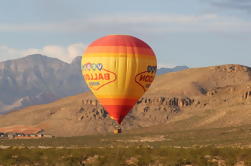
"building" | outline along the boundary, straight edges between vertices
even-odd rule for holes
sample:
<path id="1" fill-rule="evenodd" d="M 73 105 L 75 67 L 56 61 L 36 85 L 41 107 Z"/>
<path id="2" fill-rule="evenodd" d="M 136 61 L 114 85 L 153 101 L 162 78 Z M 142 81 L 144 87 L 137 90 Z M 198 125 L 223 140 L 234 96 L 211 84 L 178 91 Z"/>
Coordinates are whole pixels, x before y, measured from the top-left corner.
<path id="1" fill-rule="evenodd" d="M 5 137 L 5 133 L 0 132 L 0 138 L 1 138 Z"/>
<path id="2" fill-rule="evenodd" d="M 31 126 L 24 126 L 18 125 L 20 126 L 11 126 L 0 128 L 0 138 L 18 139 L 40 138 L 44 137 L 44 133 L 45 131 L 43 129 Z"/>

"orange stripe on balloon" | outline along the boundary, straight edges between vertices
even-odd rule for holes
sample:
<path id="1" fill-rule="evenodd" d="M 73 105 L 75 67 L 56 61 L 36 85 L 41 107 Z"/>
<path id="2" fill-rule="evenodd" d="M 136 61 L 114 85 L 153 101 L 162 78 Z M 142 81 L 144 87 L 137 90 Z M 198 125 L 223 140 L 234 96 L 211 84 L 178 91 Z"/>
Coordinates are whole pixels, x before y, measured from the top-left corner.
<path id="1" fill-rule="evenodd" d="M 113 57 L 111 58 L 118 57 L 128 57 L 126 58 L 130 57 L 133 58 L 137 58 L 144 59 L 142 58 L 151 59 L 155 59 L 155 56 L 142 55 L 138 54 L 130 54 L 120 53 L 122 54 L 116 53 L 92 53 L 88 54 L 84 54 L 84 57 Z"/>
<path id="2" fill-rule="evenodd" d="M 136 99 L 137 98 L 138 100 L 139 96 L 137 95 L 138 96 L 134 96 L 131 94 L 127 94 L 121 95 L 123 94 L 117 95 L 113 95 L 115 94 L 109 95 L 111 94 L 103 95 L 96 94 L 95 96 L 100 99 L 101 98 L 111 98 L 124 99 L 124 98 L 129 99 Z M 140 96 L 141 98 L 141 95 Z"/>
<path id="3" fill-rule="evenodd" d="M 91 46 L 93 47 L 88 47 L 86 51 L 85 50 L 85 54 L 101 54 L 107 54 L 111 53 L 112 54 L 116 54 L 121 55 L 119 54 L 124 54 L 129 55 L 127 54 L 136 55 L 134 54 L 138 55 L 153 56 L 155 56 L 154 52 L 149 48 L 132 47 L 116 46 Z"/>
<path id="4" fill-rule="evenodd" d="M 104 105 L 130 105 L 130 106 L 135 104 L 136 103 L 138 99 L 134 99 L 120 98 L 101 98 L 99 99 L 100 103 L 102 103 Z"/>

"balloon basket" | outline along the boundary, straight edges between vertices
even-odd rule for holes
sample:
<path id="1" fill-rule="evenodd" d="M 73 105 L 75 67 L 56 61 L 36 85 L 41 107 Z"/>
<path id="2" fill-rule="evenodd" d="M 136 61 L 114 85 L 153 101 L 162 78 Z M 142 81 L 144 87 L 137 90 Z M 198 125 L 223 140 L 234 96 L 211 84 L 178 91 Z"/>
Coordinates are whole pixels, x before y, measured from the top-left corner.
<path id="1" fill-rule="evenodd" d="M 122 129 L 120 128 L 118 129 L 114 129 L 114 134 L 121 134 L 122 133 Z"/>

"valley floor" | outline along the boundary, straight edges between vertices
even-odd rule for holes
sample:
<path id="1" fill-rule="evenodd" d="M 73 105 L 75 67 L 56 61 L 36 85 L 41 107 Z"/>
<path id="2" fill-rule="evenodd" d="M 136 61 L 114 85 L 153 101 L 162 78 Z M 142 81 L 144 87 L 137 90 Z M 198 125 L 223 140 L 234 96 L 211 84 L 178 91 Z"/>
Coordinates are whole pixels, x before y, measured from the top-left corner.
<path id="1" fill-rule="evenodd" d="M 120 135 L 115 135 L 111 134 L 94 136 L 68 137 L 17 140 L 5 139 L 0 140 L 0 165 L 85 165 L 106 166 L 131 165 L 154 166 L 179 166 L 184 165 L 191 166 L 213 166 L 217 165 L 222 166 L 251 166 L 251 126 L 244 126 L 240 127 L 198 130 L 176 131 L 167 131 L 169 132 L 160 131 L 146 134 L 141 131 L 136 131 L 125 132 Z"/>
<path id="2" fill-rule="evenodd" d="M 128 165 L 151 166 L 195 166 L 245 166 L 251 166 L 251 149 L 229 148 L 217 148 L 213 147 L 195 148 L 159 148 L 136 146 L 137 147 L 117 148 L 84 148 L 72 149 L 60 148 L 62 149 L 54 148 L 45 149 L 35 148 L 30 149 L 26 148 L 19 149 L 11 148 L 0 150 L 0 164 L 3 165 L 48 165 L 73 165 L 75 166 L 80 165 L 111 166 Z"/>

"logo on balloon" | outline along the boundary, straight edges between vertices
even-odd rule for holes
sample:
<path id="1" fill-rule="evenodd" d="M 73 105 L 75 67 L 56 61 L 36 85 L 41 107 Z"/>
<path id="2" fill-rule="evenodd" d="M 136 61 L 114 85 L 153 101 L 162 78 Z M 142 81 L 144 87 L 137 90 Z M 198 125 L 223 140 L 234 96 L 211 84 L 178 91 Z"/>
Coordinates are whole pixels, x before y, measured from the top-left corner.
<path id="1" fill-rule="evenodd" d="M 147 66 L 147 72 L 150 73 L 151 72 L 152 73 L 156 73 L 157 69 L 157 66 L 149 66 L 151 65 Z"/>
<path id="2" fill-rule="evenodd" d="M 117 79 L 117 75 L 113 72 L 110 71 L 103 68 L 103 64 L 101 63 L 87 63 L 83 65 L 82 66 L 83 74 L 86 81 L 89 87 L 94 90 L 98 90 L 106 85 L 107 85 L 113 82 Z"/>
<path id="3" fill-rule="evenodd" d="M 88 64 L 85 64 L 82 66 L 82 70 L 97 70 L 101 71 L 103 67 L 103 64 L 99 63 L 98 64 L 94 63 L 87 63 Z"/>
<path id="4" fill-rule="evenodd" d="M 157 71 L 157 66 L 149 66 L 151 65 L 147 66 L 147 67 L 146 71 L 140 73 L 135 76 L 135 82 L 140 85 L 143 89 L 145 91 L 149 88 L 154 79 L 156 71 Z"/>

